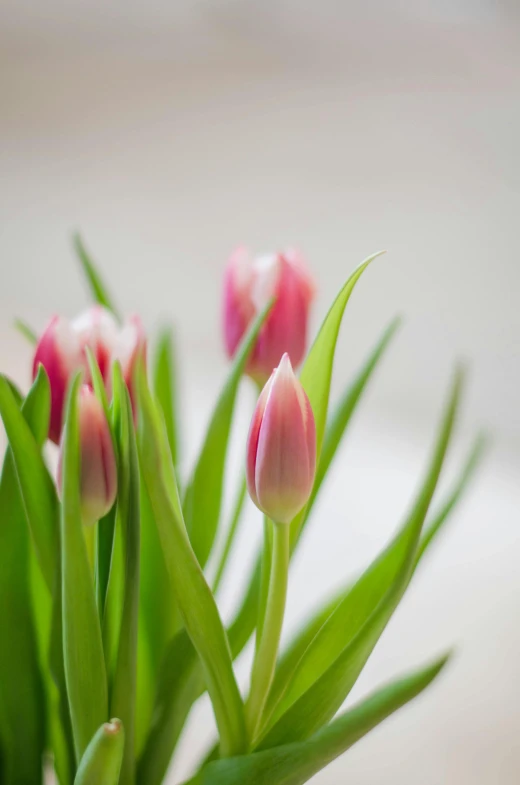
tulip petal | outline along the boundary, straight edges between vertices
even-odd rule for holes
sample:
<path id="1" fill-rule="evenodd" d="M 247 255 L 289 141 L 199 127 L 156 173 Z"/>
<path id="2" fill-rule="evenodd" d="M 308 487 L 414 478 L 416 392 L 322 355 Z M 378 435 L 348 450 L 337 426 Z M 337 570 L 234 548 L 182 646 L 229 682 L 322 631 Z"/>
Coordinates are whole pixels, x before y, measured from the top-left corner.
<path id="1" fill-rule="evenodd" d="M 67 320 L 56 315 L 51 320 L 41 337 L 36 348 L 33 364 L 33 379 L 35 378 L 40 364 L 44 366 L 50 381 L 51 393 L 51 411 L 49 431 L 49 438 L 57 444 L 60 437 L 64 404 L 68 382 L 71 374 L 83 366 L 81 347 L 77 335 Z"/>
<path id="2" fill-rule="evenodd" d="M 247 441 L 246 470 L 246 477 L 249 493 L 256 506 L 260 506 L 256 490 L 256 466 L 259 436 L 265 409 L 274 374 L 273 374 L 268 382 L 263 389 L 257 403 L 251 423 Z"/>
<path id="3" fill-rule="evenodd" d="M 302 409 L 300 397 L 297 390 L 299 384 L 294 375 L 287 353 L 283 358 L 272 379 L 258 438 L 255 472 L 255 484 L 259 505 L 276 523 L 288 523 L 306 502 L 312 487 L 313 475 L 311 471 L 313 461 L 310 457 L 307 435 L 308 409 Z M 312 427 L 308 430 L 312 437 Z"/>
<path id="4" fill-rule="evenodd" d="M 252 260 L 247 249 L 239 246 L 232 255 L 228 263 L 224 278 L 223 319 L 223 327 L 225 347 L 229 358 L 233 357 L 249 324 L 255 316 L 255 307 L 251 298 L 251 288 L 253 281 Z"/>

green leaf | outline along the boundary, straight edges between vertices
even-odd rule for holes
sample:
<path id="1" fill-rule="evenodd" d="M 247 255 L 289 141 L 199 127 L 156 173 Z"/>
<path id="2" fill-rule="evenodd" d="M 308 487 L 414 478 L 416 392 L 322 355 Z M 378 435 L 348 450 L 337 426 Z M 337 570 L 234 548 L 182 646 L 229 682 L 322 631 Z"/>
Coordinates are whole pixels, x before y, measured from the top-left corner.
<path id="1" fill-rule="evenodd" d="M 264 321 L 272 305 L 272 300 L 253 322 L 242 341 L 233 361 L 227 380 L 215 406 L 200 453 L 187 489 L 184 507 L 186 524 L 192 545 L 200 565 L 204 567 L 211 552 L 219 524 L 226 457 L 234 407 L 239 384 L 249 356 Z"/>
<path id="2" fill-rule="evenodd" d="M 35 346 L 37 342 L 37 335 L 35 331 L 24 320 L 17 318 L 14 323 L 14 325 L 18 332 L 33 346 Z"/>
<path id="3" fill-rule="evenodd" d="M 63 628 L 63 643 L 65 672 L 76 755 L 80 759 L 96 731 L 108 716 L 107 681 L 99 617 L 97 612 L 93 582 L 87 555 L 80 510 L 80 468 L 78 398 L 81 375 L 77 373 L 69 391 L 62 447 L 63 451 L 63 491 L 61 525 Z"/>
<path id="4" fill-rule="evenodd" d="M 3 716 L 3 729 L 0 733 L 1 745 L 4 749 L 4 770 L 1 781 L 6 785 L 20 785 L 42 782 L 42 758 L 45 742 L 45 721 L 46 711 L 43 682 L 38 655 L 38 644 L 31 602 L 31 591 L 28 579 L 30 566 L 30 546 L 24 508 L 21 498 L 11 450 L 7 449 L 0 481 L 0 554 L 0 627 L 6 634 L 0 635 L 0 656 L 1 712 Z M 43 444 L 47 434 L 50 401 L 45 375 L 39 374 L 22 407 L 22 413 L 39 447 Z"/>
<path id="5" fill-rule="evenodd" d="M 459 403 L 462 383 L 462 373 L 459 369 L 455 375 L 428 470 L 405 524 L 395 539 L 358 580 L 347 595 L 321 628 L 301 659 L 274 717 L 274 723 L 261 743 L 263 749 L 307 738 L 331 719 L 345 700 L 403 595 L 412 574 L 421 531 L 441 470 L 452 432 Z"/>
<path id="6" fill-rule="evenodd" d="M 317 466 L 320 464 L 322 448 L 326 427 L 335 350 L 344 313 L 354 287 L 364 271 L 373 260 L 385 252 L 381 251 L 369 257 L 357 267 L 347 280 L 331 307 L 309 352 L 301 372 L 300 379 L 309 399 L 314 415 L 316 426 L 316 434 Z M 306 514 L 305 507 L 291 523 L 291 539 L 292 549 L 298 537 Z"/>
<path id="7" fill-rule="evenodd" d="M 400 317 L 396 317 L 388 326 L 356 376 L 344 391 L 327 423 L 322 449 L 312 493 L 305 514 L 304 523 L 308 520 L 318 493 L 336 454 L 338 448 L 367 385 L 401 323 Z"/>
<path id="8" fill-rule="evenodd" d="M 119 785 L 132 785 L 135 781 L 135 727 L 139 590 L 140 511 L 139 488 L 139 470 L 131 404 L 128 392 L 123 380 L 119 366 L 117 366 L 116 383 L 119 387 L 122 406 L 118 432 L 119 457 L 118 476 L 118 502 L 117 515 L 122 534 L 124 558 L 124 594 L 117 660 L 111 695 L 111 713 L 121 718 L 125 728 L 125 747 Z"/>
<path id="9" fill-rule="evenodd" d="M 180 453 L 179 446 L 178 387 L 177 360 L 173 332 L 171 328 L 166 328 L 160 334 L 156 351 L 154 371 L 154 392 L 163 414 L 174 467 L 178 470 Z"/>
<path id="10" fill-rule="evenodd" d="M 218 566 L 216 571 L 212 589 L 214 594 L 216 594 L 221 583 L 229 558 L 242 516 L 244 505 L 247 495 L 247 486 L 245 476 L 243 476 L 240 483 L 233 507 L 226 537 L 224 545 L 218 562 Z"/>
<path id="11" fill-rule="evenodd" d="M 372 376 L 400 322 L 398 318 L 390 324 L 354 379 L 349 385 L 340 399 L 327 427 L 325 435 L 315 483 L 312 495 L 305 511 L 296 518 L 297 525 L 293 522 L 294 529 L 293 552 L 299 542 L 303 528 L 307 523 L 324 479 L 347 427 L 367 385 Z M 230 643 L 234 656 L 238 655 L 249 639 L 255 628 L 260 591 L 261 558 L 259 554 L 251 573 L 251 578 L 242 603 L 229 630 Z"/>
<path id="12" fill-rule="evenodd" d="M 184 523 L 166 431 L 158 407 L 152 399 L 142 367 L 138 375 L 140 406 L 142 421 L 139 436 L 139 453 L 141 467 L 152 505 L 171 582 L 187 632 L 201 660 L 221 739 L 222 753 L 227 756 L 243 749 L 246 743 L 246 737 L 243 705 L 233 671 L 228 643 L 215 601 L 205 579 L 189 540 Z"/>
<path id="13" fill-rule="evenodd" d="M 185 724 L 189 712 L 194 702 L 204 690 L 204 677 L 193 645 L 185 629 L 178 632 L 168 647 L 162 664 L 152 718 L 152 722 L 145 746 L 138 762 L 137 779 L 138 785 L 160 785 L 164 780 L 172 755 Z"/>
<path id="14" fill-rule="evenodd" d="M 113 719 L 108 723 L 104 723 L 97 731 L 90 742 L 82 758 L 73 785 L 117 785 L 120 781 L 119 777 L 122 761 L 125 742 L 125 733 L 122 723 L 117 719 Z"/>
<path id="15" fill-rule="evenodd" d="M 477 435 L 461 471 L 451 491 L 441 503 L 430 524 L 426 527 L 420 543 L 417 559 L 418 563 L 444 526 L 456 506 L 462 497 L 480 464 L 485 453 L 488 441 L 484 432 Z"/>
<path id="16" fill-rule="evenodd" d="M 0 375 L 0 412 L 13 455 L 16 472 L 20 486 L 26 516 L 29 524 L 39 563 L 48 588 L 52 592 L 57 567 L 58 553 L 58 504 L 54 484 L 45 465 L 39 446 L 19 409 L 9 382 L 4 375 Z M 42 395 L 48 395 L 50 404 L 50 390 L 45 370 L 40 366 L 37 377 L 42 390 Z"/>
<path id="17" fill-rule="evenodd" d="M 256 785 L 302 785 L 330 763 L 344 753 L 371 730 L 400 708 L 416 697 L 435 679 L 449 658 L 443 657 L 427 667 L 390 684 L 380 689 L 340 716 L 306 741 L 288 744 L 246 756 L 212 762 L 208 764 L 198 776 L 191 781 L 189 785 L 242 785 L 247 782 Z"/>
<path id="18" fill-rule="evenodd" d="M 94 301 L 108 309 L 119 319 L 117 310 L 107 289 L 95 265 L 85 247 L 78 232 L 73 237 L 73 244 L 81 264 Z"/>

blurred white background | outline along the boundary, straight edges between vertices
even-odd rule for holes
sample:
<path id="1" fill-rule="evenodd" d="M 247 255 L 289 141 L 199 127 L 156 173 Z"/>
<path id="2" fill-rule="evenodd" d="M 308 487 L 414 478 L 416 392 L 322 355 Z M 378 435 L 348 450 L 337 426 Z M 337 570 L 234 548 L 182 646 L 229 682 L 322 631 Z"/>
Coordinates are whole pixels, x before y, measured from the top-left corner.
<path id="1" fill-rule="evenodd" d="M 417 579 L 356 689 L 356 694 L 455 643 L 458 658 L 434 688 L 315 779 L 316 783 L 488 785 L 518 783 L 520 775 L 519 565 L 520 483 L 520 269 L 517 232 L 520 210 L 520 14 L 514 0 L 381 0 L 365 3 L 297 0 L 164 2 L 0 2 L 0 367 L 26 384 L 31 352 L 12 328 L 13 317 L 22 316 L 39 330 L 53 311 L 75 314 L 87 301 L 69 239 L 78 228 L 124 307 L 141 312 L 150 330 L 165 318 L 177 324 L 184 372 L 183 392 L 191 457 L 226 369 L 219 332 L 221 272 L 228 253 L 240 242 L 262 251 L 296 244 L 319 280 L 315 327 L 350 270 L 370 252 L 386 247 L 389 253 L 366 272 L 352 297 L 341 338 L 333 390 L 337 393 L 395 312 L 406 320 L 355 422 L 328 484 L 319 515 L 296 560 L 287 624 L 289 630 L 320 597 L 373 556 L 395 527 L 419 476 L 454 359 L 463 357 L 471 364 L 471 381 L 458 449 L 461 454 L 479 425 L 491 432 L 494 447 L 457 519 Z M 260 523 L 254 513 L 243 533 L 224 601 L 231 607 Z M 196 710 L 177 775 L 195 758 L 211 719 L 206 706 Z M 244 438 L 236 434 L 237 463 Z M 244 395 L 242 422 L 251 399 Z"/>

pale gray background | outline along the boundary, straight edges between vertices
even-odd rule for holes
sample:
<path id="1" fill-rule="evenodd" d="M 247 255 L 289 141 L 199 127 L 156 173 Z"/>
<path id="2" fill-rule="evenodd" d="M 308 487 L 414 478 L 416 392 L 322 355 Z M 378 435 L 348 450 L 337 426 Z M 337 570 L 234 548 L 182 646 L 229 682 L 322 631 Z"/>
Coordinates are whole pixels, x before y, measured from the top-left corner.
<path id="1" fill-rule="evenodd" d="M 225 369 L 219 331 L 220 274 L 229 251 L 240 241 L 262 251 L 294 243 L 305 253 L 321 287 L 312 322 L 316 326 L 347 273 L 367 254 L 384 247 L 390 252 L 364 275 L 352 299 L 341 338 L 334 387 L 336 393 L 395 312 L 407 319 L 360 413 L 328 485 L 319 516 L 297 560 L 289 599 L 288 630 L 332 587 L 369 560 L 395 527 L 419 476 L 453 362 L 458 356 L 469 360 L 472 372 L 457 454 L 461 455 L 475 429 L 483 424 L 493 435 L 493 452 L 447 536 L 420 574 L 356 689 L 356 694 L 456 643 L 458 658 L 435 688 L 315 779 L 316 783 L 485 785 L 517 783 L 520 775 L 519 580 L 520 359 L 519 266 L 520 21 L 515 2 L 410 0 L 369 2 L 159 2 L 0 2 L 0 367 L 26 383 L 31 352 L 10 327 L 16 314 L 40 328 L 54 310 L 74 315 L 86 300 L 68 238 L 79 227 L 125 308 L 141 312 L 150 330 L 164 317 L 178 325 L 184 371 L 183 392 L 191 459 Z M 259 519 L 252 511 L 225 590 L 224 609 L 230 611 L 259 531 Z M 203 704 L 195 713 L 176 774 L 182 776 L 210 733 L 210 714 Z M 251 396 L 244 392 L 240 420 L 246 425 Z M 244 435 L 236 433 L 235 465 L 240 461 Z"/>

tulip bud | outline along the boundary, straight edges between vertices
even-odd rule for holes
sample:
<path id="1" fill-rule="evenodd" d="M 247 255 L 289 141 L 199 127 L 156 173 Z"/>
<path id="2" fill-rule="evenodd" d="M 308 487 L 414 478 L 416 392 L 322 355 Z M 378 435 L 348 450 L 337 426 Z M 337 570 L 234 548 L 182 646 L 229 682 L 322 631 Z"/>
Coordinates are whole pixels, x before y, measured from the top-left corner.
<path id="1" fill-rule="evenodd" d="M 62 426 L 62 416 L 68 382 L 73 372 L 83 367 L 83 352 L 78 336 L 67 319 L 55 315 L 51 320 L 41 337 L 37 345 L 33 362 L 33 378 L 35 378 L 40 364 L 43 365 L 49 378 L 51 394 L 51 406 L 49 432 L 49 438 L 58 445 Z"/>
<path id="2" fill-rule="evenodd" d="M 133 406 L 135 402 L 133 391 L 132 376 L 137 357 L 146 355 L 146 343 L 144 331 L 140 319 L 136 316 L 131 317 L 120 327 L 112 314 L 102 306 L 95 305 L 70 322 L 66 318 L 54 316 L 37 344 L 33 364 L 33 379 L 36 375 L 39 365 L 43 365 L 49 377 L 51 392 L 51 410 L 49 438 L 57 444 L 60 438 L 65 397 L 70 378 L 77 370 L 82 370 L 86 384 L 91 384 L 90 372 L 85 348 L 90 348 L 98 364 L 101 374 L 110 395 L 111 375 L 113 363 L 118 360 L 121 364 L 124 379 L 129 389 Z"/>
<path id="3" fill-rule="evenodd" d="M 79 409 L 80 483 L 81 512 L 83 524 L 93 524 L 106 515 L 115 502 L 117 490 L 117 468 L 111 434 L 102 405 L 89 386 L 83 385 L 80 390 Z M 62 447 L 61 445 L 59 458 L 57 479 L 60 496 L 62 488 Z"/>
<path id="4" fill-rule="evenodd" d="M 272 297 L 276 298 L 274 304 L 261 330 L 247 366 L 247 373 L 259 383 L 265 383 L 285 352 L 289 354 L 292 363 L 296 368 L 304 357 L 307 341 L 307 329 L 309 310 L 315 291 L 314 283 L 301 258 L 294 250 L 253 259 L 245 248 L 238 248 L 229 261 L 225 277 L 224 292 L 224 337 L 227 354 L 232 357 L 251 322 Z"/>
<path id="5" fill-rule="evenodd" d="M 308 398 L 299 381 L 294 374 L 287 352 L 262 391 L 254 413 L 248 437 L 246 474 L 249 492 L 255 504 L 270 518 L 277 523 L 289 523 L 308 501 L 314 482 L 316 463 L 316 439 L 314 415 Z"/>

